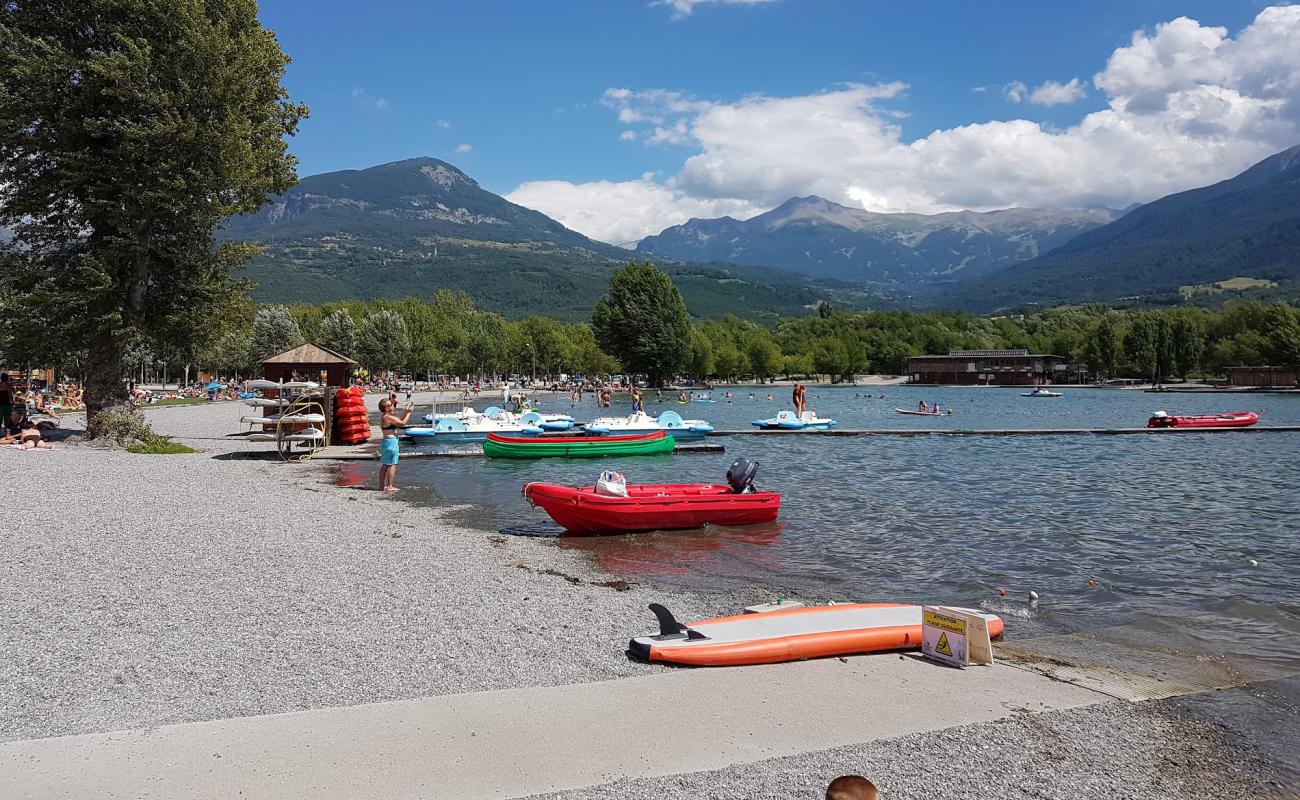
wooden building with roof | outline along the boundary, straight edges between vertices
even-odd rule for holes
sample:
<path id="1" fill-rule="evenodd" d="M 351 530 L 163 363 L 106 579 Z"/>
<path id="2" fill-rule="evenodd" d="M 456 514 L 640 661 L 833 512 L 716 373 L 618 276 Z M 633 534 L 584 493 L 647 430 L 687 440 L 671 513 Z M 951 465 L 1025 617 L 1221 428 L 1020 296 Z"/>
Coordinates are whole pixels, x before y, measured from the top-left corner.
<path id="1" fill-rule="evenodd" d="M 274 381 L 288 381 L 299 380 L 319 382 L 324 386 L 344 387 L 349 385 L 352 371 L 356 368 L 357 362 L 348 357 L 312 343 L 306 343 L 268 358 L 262 362 L 263 378 Z"/>
<path id="2" fill-rule="evenodd" d="M 954 350 L 945 355 L 925 355 L 908 358 L 908 375 L 910 383 L 932 385 L 979 385 L 1024 386 L 1050 383 L 1059 384 L 1084 382 L 1087 376 L 1087 366 L 1068 364 L 1066 358 L 1051 354 L 1033 354 L 1024 349 L 1006 350 Z"/>

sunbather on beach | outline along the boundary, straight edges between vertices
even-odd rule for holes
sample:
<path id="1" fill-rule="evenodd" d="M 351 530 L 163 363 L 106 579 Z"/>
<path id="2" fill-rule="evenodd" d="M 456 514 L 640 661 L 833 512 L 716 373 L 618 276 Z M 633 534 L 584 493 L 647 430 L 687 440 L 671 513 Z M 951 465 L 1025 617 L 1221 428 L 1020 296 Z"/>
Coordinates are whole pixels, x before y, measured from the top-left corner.
<path id="1" fill-rule="evenodd" d="M 0 445 L 18 444 L 24 449 L 54 449 L 52 444 L 44 441 L 40 431 L 21 410 L 16 408 L 11 410 L 9 415 L 4 424 L 4 436 L 0 438 Z"/>

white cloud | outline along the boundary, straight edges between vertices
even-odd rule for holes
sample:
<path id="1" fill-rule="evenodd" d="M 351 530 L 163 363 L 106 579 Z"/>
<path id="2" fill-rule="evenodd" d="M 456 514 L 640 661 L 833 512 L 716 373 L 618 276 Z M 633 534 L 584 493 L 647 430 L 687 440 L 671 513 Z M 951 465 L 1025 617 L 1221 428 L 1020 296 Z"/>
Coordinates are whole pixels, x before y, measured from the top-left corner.
<path id="1" fill-rule="evenodd" d="M 619 140 L 631 142 L 637 140 L 638 136 L 637 132 L 633 130 L 623 130 L 619 136 Z"/>
<path id="2" fill-rule="evenodd" d="M 728 5 L 755 5 L 763 3 L 774 2 L 774 0 L 654 0 L 649 6 L 664 6 L 672 9 L 674 19 L 679 19 L 690 16 L 696 6 L 712 3 Z"/>
<path id="3" fill-rule="evenodd" d="M 684 144 L 694 149 L 675 176 L 582 184 L 553 181 L 524 184 L 511 197 L 598 239 L 621 242 L 697 215 L 745 214 L 809 193 L 872 210 L 934 213 L 945 210 L 1102 204 L 1120 207 L 1227 178 L 1263 157 L 1300 142 L 1300 6 L 1267 7 L 1233 39 L 1226 30 L 1181 18 L 1133 35 L 1131 43 L 1112 52 L 1092 82 L 1108 104 L 1067 127 L 1048 127 L 1023 119 L 967 124 L 906 141 L 889 105 L 901 101 L 904 84 L 849 84 L 816 94 L 791 97 L 749 96 L 733 102 L 708 101 L 667 90 L 610 89 L 602 103 L 640 116 L 630 127 L 642 141 Z M 1034 89 L 1014 83 L 1019 100 L 1034 102 L 1034 93 L 1053 86 L 1038 102 L 1084 88 L 1072 81 Z"/>
<path id="4" fill-rule="evenodd" d="M 473 148 L 472 144 L 462 143 L 455 148 L 455 152 L 458 154 L 465 154 L 471 152 Z"/>
<path id="5" fill-rule="evenodd" d="M 634 180 L 618 182 L 608 181 L 575 184 L 564 181 L 538 181 L 525 183 L 505 197 L 512 202 L 535 209 L 545 209 L 545 213 L 569 227 L 604 242 L 619 244 L 634 241 L 659 232 L 665 227 L 682 223 L 693 217 L 709 218 L 726 215 L 745 219 L 763 210 L 744 201 L 693 198 L 656 181 L 651 173 Z"/>
<path id="6" fill-rule="evenodd" d="M 1013 81 L 1003 87 L 1003 94 L 1006 99 L 1014 103 L 1018 103 L 1025 99 L 1028 92 L 1028 88 L 1023 82 L 1017 81 Z"/>
<path id="7" fill-rule="evenodd" d="M 436 123 L 437 127 L 444 129 L 448 129 L 451 127 L 451 123 L 448 121 L 443 119 L 439 119 Z"/>
<path id="8" fill-rule="evenodd" d="M 1029 101 L 1035 104 L 1049 106 L 1072 103 L 1081 99 L 1086 95 L 1086 91 L 1077 78 L 1073 78 L 1064 84 L 1049 80 L 1034 89 L 1030 95 Z"/>
<path id="9" fill-rule="evenodd" d="M 392 106 L 385 98 L 379 97 L 377 98 L 370 95 L 364 87 L 357 86 L 352 89 L 351 93 L 351 97 L 363 104 L 374 108 L 381 111 L 391 110 Z"/>

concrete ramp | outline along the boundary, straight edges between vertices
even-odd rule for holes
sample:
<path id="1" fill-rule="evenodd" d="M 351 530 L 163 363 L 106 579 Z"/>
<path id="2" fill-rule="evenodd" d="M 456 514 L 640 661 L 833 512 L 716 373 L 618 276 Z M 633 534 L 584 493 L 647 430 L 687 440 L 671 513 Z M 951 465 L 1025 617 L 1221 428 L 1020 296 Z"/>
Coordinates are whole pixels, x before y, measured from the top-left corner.
<path id="1" fill-rule="evenodd" d="M 601 784 L 623 777 L 657 776 L 699 771 L 1000 718 L 1021 712 L 1076 707 L 1110 700 L 1106 695 L 1006 665 L 955 670 L 907 656 L 891 654 L 757 667 L 666 671 L 644 677 L 556 687 L 526 688 L 169 726 L 153 729 L 0 743 L 0 782 L 7 798 L 155 797 L 344 800 L 356 798 L 483 798 L 514 797 Z"/>

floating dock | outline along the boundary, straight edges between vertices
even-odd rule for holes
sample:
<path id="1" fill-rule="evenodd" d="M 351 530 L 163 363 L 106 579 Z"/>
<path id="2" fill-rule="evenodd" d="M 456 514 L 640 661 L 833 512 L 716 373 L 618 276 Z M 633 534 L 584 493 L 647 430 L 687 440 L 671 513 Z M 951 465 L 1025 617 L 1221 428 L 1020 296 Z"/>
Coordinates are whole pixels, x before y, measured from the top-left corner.
<path id="1" fill-rule="evenodd" d="M 378 455 L 376 446 L 372 443 L 352 446 L 327 446 L 315 453 L 312 460 L 375 460 Z M 446 450 L 401 450 L 401 459 L 483 458 L 486 454 L 480 449 L 466 449 Z M 703 443 L 689 442 L 674 446 L 674 454 L 717 454 L 725 452 L 724 445 L 714 442 Z"/>
<path id="2" fill-rule="evenodd" d="M 1030 429 L 966 429 L 956 428 L 934 429 L 834 429 L 827 431 L 807 430 L 753 429 L 717 430 L 707 435 L 711 437 L 724 436 L 765 435 L 790 436 L 798 435 L 830 437 L 901 436 L 1055 436 L 1078 435 L 1133 435 L 1140 434 L 1163 435 L 1210 433 L 1233 433 L 1300 432 L 1300 426 L 1252 426 L 1245 427 L 1155 428 L 1052 428 Z"/>

